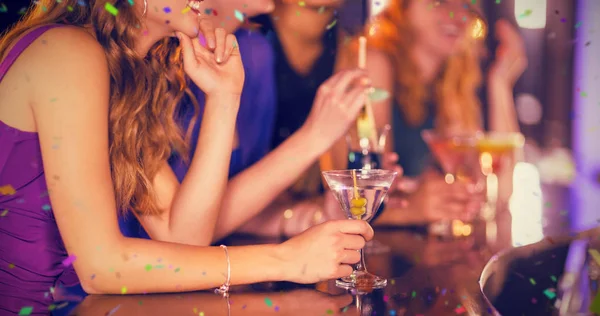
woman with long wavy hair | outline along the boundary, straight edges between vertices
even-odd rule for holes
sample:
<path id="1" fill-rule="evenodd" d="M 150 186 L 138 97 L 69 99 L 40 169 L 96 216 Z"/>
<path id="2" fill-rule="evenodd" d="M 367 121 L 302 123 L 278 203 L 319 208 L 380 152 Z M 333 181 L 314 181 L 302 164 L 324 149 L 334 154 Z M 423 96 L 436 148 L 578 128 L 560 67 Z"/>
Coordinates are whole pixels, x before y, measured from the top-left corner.
<path id="1" fill-rule="evenodd" d="M 477 10 L 469 1 L 455 0 L 390 0 L 388 6 L 365 27 L 369 48 L 367 67 L 374 86 L 390 92 L 390 98 L 373 105 L 375 120 L 380 127 L 390 123 L 393 129 L 392 138 L 387 141 L 388 150 L 398 153 L 399 163 L 407 177 L 400 182 L 401 190 L 409 193 L 406 197 L 410 210 L 395 211 L 391 210 L 382 213 L 377 223 L 425 223 L 445 219 L 456 219 L 469 220 L 479 211 L 482 197 L 477 189 L 460 183 L 447 184 L 442 176 L 427 169 L 429 149 L 421 137 L 421 131 L 434 128 L 445 133 L 468 133 L 482 130 L 484 126 L 480 102 L 477 95 L 483 77 L 480 66 L 480 61 L 485 25 Z M 527 63 L 522 41 L 515 29 L 507 21 L 498 21 L 495 34 L 500 43 L 495 59 L 486 77 L 489 120 L 487 124 L 492 131 L 514 132 L 519 130 L 513 102 L 513 86 L 526 67 Z M 353 64 L 356 60 L 357 45 L 355 41 L 347 50 L 345 64 Z M 393 198 L 387 206 L 394 209 Z M 409 181 L 409 177 L 418 178 L 418 181 Z M 346 155 L 338 150 L 337 157 Z"/>
<path id="2" fill-rule="evenodd" d="M 112 2 L 66 0 L 60 1 L 42 0 L 37 2 L 17 25 L 3 36 L 0 42 L 0 208 L 2 212 L 0 223 L 0 311 L 18 313 L 22 306 L 34 306 L 34 313 L 47 313 L 43 306 L 52 302 L 53 287 L 80 283 L 87 293 L 134 293 L 187 291 L 220 286 L 224 293 L 230 284 L 283 280 L 307 283 L 348 275 L 359 258 L 357 252 L 372 235 L 372 230 L 365 222 L 348 220 L 323 223 L 282 244 L 240 247 L 199 247 L 175 243 L 195 238 L 210 244 L 227 178 L 227 173 L 244 74 L 235 37 L 198 18 L 198 0 L 176 0 L 118 1 Z M 206 100 L 198 146 L 203 149 L 194 156 L 188 176 L 179 184 L 166 161 L 173 150 L 184 151 L 186 147 L 182 134 L 172 117 L 182 95 L 189 92 L 185 83 L 188 78 L 204 91 Z M 152 215 L 153 223 L 147 227 L 149 236 L 160 241 L 126 238 L 120 233 L 117 218 L 130 210 L 135 215 Z M 204 47 L 195 38 L 201 29 L 209 47 Z M 155 268 L 156 264 L 174 268 Z"/>

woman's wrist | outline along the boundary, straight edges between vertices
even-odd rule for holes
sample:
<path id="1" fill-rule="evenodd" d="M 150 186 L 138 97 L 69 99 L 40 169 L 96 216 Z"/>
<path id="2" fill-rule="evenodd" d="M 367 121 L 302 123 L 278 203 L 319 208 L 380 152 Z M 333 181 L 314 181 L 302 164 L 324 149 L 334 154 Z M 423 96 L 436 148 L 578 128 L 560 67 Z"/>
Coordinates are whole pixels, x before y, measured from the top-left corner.
<path id="1" fill-rule="evenodd" d="M 214 92 L 216 93 L 206 94 L 206 103 L 215 103 L 219 104 L 214 108 L 221 109 L 235 109 L 236 113 L 239 107 L 241 99 L 241 94 L 230 93 L 226 92 Z"/>
<path id="2" fill-rule="evenodd" d="M 327 142 L 323 141 L 323 135 L 321 135 L 317 129 L 305 123 L 297 132 L 298 137 L 303 140 L 303 143 L 307 145 L 309 151 L 313 153 L 317 157 L 318 157 L 327 151 L 332 144 L 328 144 Z"/>

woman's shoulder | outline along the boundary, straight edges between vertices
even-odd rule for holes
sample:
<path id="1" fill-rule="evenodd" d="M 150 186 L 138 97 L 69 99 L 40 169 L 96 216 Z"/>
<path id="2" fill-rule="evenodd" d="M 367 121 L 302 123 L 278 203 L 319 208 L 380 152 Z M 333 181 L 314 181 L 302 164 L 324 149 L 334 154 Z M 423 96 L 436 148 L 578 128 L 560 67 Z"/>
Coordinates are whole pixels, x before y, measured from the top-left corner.
<path id="1" fill-rule="evenodd" d="M 32 42 L 19 58 L 22 60 L 21 64 L 32 70 L 37 70 L 46 69 L 50 71 L 55 70 L 61 70 L 58 74 L 70 71 L 89 71 L 90 67 L 94 69 L 100 66 L 106 68 L 106 59 L 104 51 L 102 47 L 91 34 L 82 27 L 64 25 L 59 27 L 54 27 L 46 31 Z M 45 73 L 40 70 L 35 73 Z"/>

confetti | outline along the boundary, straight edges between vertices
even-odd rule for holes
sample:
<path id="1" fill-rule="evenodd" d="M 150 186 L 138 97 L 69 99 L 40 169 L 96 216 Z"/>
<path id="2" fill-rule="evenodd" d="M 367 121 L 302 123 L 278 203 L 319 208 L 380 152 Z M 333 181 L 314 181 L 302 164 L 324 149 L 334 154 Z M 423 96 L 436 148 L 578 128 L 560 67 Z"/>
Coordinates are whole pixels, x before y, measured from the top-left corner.
<path id="1" fill-rule="evenodd" d="M 271 307 L 273 303 L 272 304 L 271 298 L 270 300 L 267 296 L 264 301 L 265 301 L 265 304 L 269 307 Z"/>
<path id="2" fill-rule="evenodd" d="M 121 294 L 126 294 L 127 293 L 127 289 L 124 285 L 121 290 Z"/>
<path id="3" fill-rule="evenodd" d="M 8 11 L 8 9 L 6 5 L 4 4 L 0 4 L 0 12 L 4 13 Z"/>
<path id="4" fill-rule="evenodd" d="M 118 9 L 114 7 L 111 3 L 107 2 L 105 5 L 105 10 L 112 14 L 112 15 L 117 16 L 118 12 Z"/>
<path id="5" fill-rule="evenodd" d="M 42 208 L 44 211 L 48 211 L 51 210 L 51 206 L 48 204 L 46 204 L 42 206 Z"/>
<path id="6" fill-rule="evenodd" d="M 181 12 L 183 14 L 184 14 L 190 11 L 192 9 L 189 7 L 184 8 Z"/>
<path id="7" fill-rule="evenodd" d="M 120 308 L 121 304 L 119 304 L 107 313 L 106 316 L 110 316 L 112 315 Z"/>
<path id="8" fill-rule="evenodd" d="M 6 216 L 7 212 L 8 214 L 8 209 L 6 209 L 1 212 L 3 213 L 0 213 L 0 217 L 2 217 Z"/>
<path id="9" fill-rule="evenodd" d="M 150 271 L 151 270 L 153 266 L 150 264 L 146 264 L 145 266 L 145 270 L 148 271 Z"/>
<path id="10" fill-rule="evenodd" d="M 134 6 L 134 1 L 132 0 L 128 0 L 128 3 L 131 5 L 129 6 Z"/>
<path id="11" fill-rule="evenodd" d="M 551 300 L 555 298 L 556 296 L 555 290 L 553 288 L 549 288 L 549 289 L 544 290 L 544 292 L 543 292 L 546 296 L 547 297 Z"/>
<path id="12" fill-rule="evenodd" d="M 524 11 L 524 13 L 519 16 L 519 18 L 523 18 L 531 15 L 532 14 L 532 10 L 530 9 L 528 9 Z"/>
<path id="13" fill-rule="evenodd" d="M 369 99 L 373 102 L 378 102 L 383 101 L 389 98 L 390 97 L 390 93 L 387 91 L 383 89 L 377 88 L 373 88 L 375 89 L 371 89 L 369 93 Z"/>
<path id="14" fill-rule="evenodd" d="M 13 269 L 15 266 L 15 265 L 11 263 L 8 265 L 9 269 Z"/>
<path id="15" fill-rule="evenodd" d="M 176 273 L 180 271 L 180 268 L 177 268 L 173 271 Z"/>
<path id="16" fill-rule="evenodd" d="M 466 310 L 464 306 L 460 306 L 460 305 L 453 311 L 458 315 L 462 314 L 466 312 Z"/>
<path id="17" fill-rule="evenodd" d="M 66 259 L 62 261 L 62 264 L 66 267 L 70 266 L 76 259 L 76 256 L 74 255 L 70 255 L 70 256 L 66 258 Z"/>
<path id="18" fill-rule="evenodd" d="M 274 310 L 277 311 L 279 311 L 279 306 L 275 306 Z"/>
<path id="19" fill-rule="evenodd" d="M 328 25 L 327 25 L 326 29 L 329 30 L 333 28 L 337 23 L 337 19 L 335 20 L 331 23 Z"/>
<path id="20" fill-rule="evenodd" d="M 171 11 L 170 7 L 165 7 L 164 6 L 163 11 L 168 14 L 168 13 L 172 12 Z"/>
<path id="21" fill-rule="evenodd" d="M 234 12 L 236 19 L 238 19 L 240 22 L 244 22 L 244 14 L 241 12 L 237 10 L 234 10 Z"/>
<path id="22" fill-rule="evenodd" d="M 328 314 L 333 314 L 333 310 L 329 309 L 325 312 Z"/>
<path id="23" fill-rule="evenodd" d="M 13 195 L 17 192 L 16 191 L 12 186 L 13 185 L 3 185 L 5 186 L 0 186 L 0 194 L 5 195 Z"/>
<path id="24" fill-rule="evenodd" d="M 33 307 L 31 306 L 26 306 L 21 309 L 18 315 L 21 316 L 26 316 L 31 314 L 33 310 Z"/>
<path id="25" fill-rule="evenodd" d="M 529 279 L 529 280 L 532 285 L 536 285 L 536 283 L 534 279 L 532 278 Z"/>

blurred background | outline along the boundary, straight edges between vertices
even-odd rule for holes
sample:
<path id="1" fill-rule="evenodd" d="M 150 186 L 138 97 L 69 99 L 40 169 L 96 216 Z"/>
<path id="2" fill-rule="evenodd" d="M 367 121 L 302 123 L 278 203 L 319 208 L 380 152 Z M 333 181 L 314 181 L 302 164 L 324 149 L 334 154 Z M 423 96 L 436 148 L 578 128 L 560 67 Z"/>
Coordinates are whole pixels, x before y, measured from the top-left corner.
<path id="1" fill-rule="evenodd" d="M 479 7 L 487 25 L 486 47 L 488 56 L 494 53 L 497 43 L 494 37 L 494 22 L 500 18 L 507 19 L 517 26 L 525 42 L 529 66 L 515 87 L 515 99 L 521 130 L 527 139 L 525 152 L 527 164 L 518 169 L 522 174 L 515 174 L 515 179 L 527 179 L 526 183 L 533 183 L 534 188 L 522 188 L 533 194 L 516 194 L 517 203 L 529 209 L 523 213 L 532 214 L 531 205 L 536 205 L 537 215 L 547 211 L 564 218 L 549 220 L 555 225 L 568 222 L 576 231 L 598 225 L 600 198 L 600 130 L 600 0 L 468 0 Z M 356 33 L 369 18 L 385 9 L 387 0 L 347 0 L 344 8 L 338 12 L 338 23 L 351 33 Z M 31 1 L 0 0 L 0 31 L 4 30 L 19 19 Z M 544 206 L 535 186 L 550 186 L 545 191 Z M 491 58 L 485 58 L 482 62 L 486 66 Z"/>

